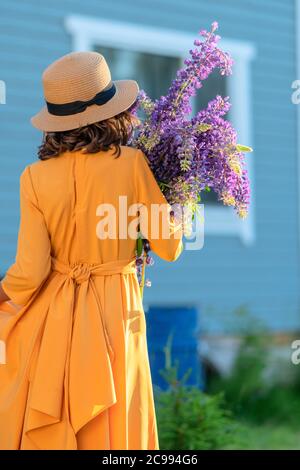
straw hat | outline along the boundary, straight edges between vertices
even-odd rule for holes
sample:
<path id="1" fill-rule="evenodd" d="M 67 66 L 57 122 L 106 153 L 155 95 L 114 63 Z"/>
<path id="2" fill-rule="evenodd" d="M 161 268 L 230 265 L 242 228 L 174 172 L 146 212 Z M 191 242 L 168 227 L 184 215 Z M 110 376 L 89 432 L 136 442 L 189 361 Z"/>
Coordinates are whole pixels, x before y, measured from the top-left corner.
<path id="1" fill-rule="evenodd" d="M 107 119 L 129 108 L 137 98 L 139 87 L 135 80 L 120 80 L 112 81 L 110 71 L 104 56 L 96 52 L 89 51 L 87 52 L 73 52 L 63 56 L 48 66 L 43 73 L 42 78 L 46 105 L 35 115 L 31 118 L 31 122 L 34 127 L 46 132 L 63 131 L 69 130 Z"/>

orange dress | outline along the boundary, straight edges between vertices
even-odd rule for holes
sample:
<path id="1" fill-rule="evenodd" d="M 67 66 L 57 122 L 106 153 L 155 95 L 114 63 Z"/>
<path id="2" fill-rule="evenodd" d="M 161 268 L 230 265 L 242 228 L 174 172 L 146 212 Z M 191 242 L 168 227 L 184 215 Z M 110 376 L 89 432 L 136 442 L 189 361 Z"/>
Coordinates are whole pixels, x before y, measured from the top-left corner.
<path id="1" fill-rule="evenodd" d="M 115 158 L 112 150 L 87 155 L 80 151 L 62 153 L 59 157 L 33 163 L 25 168 L 20 180 L 20 206 L 21 212 L 16 259 L 2 281 L 3 288 L 12 301 L 0 304 L 0 334 L 2 363 L 0 367 L 0 449 L 122 449 L 159 449 L 156 419 L 146 337 L 146 324 L 134 261 L 136 242 L 133 237 L 126 237 L 117 222 L 123 217 L 125 199 L 128 207 L 135 203 L 143 203 L 150 210 L 151 204 L 166 203 L 142 151 L 121 145 L 121 157 Z M 182 251 L 181 229 L 169 221 L 170 239 L 163 237 L 161 231 L 152 239 L 150 228 L 148 233 L 152 250 L 163 259 L 173 262 Z M 107 222 L 103 204 L 114 206 L 117 223 L 112 227 Z M 100 237 L 105 230 L 115 232 L 116 236 Z M 120 202 L 119 195 L 127 197 Z"/>

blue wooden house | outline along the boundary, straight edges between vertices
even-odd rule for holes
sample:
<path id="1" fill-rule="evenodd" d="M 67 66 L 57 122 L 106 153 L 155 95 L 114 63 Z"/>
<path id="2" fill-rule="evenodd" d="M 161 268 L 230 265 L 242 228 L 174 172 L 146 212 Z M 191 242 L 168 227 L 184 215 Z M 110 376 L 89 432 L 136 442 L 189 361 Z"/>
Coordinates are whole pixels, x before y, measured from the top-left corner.
<path id="1" fill-rule="evenodd" d="M 0 0 L 0 78 L 1 82 L 0 117 L 0 195 L 1 207 L 0 244 L 0 269 L 2 273 L 13 262 L 16 245 L 19 210 L 18 190 L 20 174 L 25 165 L 35 160 L 42 134 L 30 126 L 29 118 L 43 105 L 41 78 L 42 70 L 56 58 L 73 50 L 96 50 L 106 55 L 114 79 L 133 78 L 154 98 L 166 92 L 168 85 L 191 47 L 200 29 L 209 27 L 214 20 L 218 21 L 223 48 L 231 53 L 235 62 L 233 75 L 225 79 L 214 75 L 194 103 L 195 109 L 217 93 L 230 94 L 232 105 L 229 117 L 238 131 L 240 142 L 252 146 L 255 151 L 247 157 L 252 183 L 252 204 L 248 219 L 241 222 L 229 208 L 222 207 L 212 198 L 205 203 L 205 241 L 202 250 L 186 250 L 175 264 L 159 261 L 147 271 L 153 286 L 145 291 L 145 307 L 164 309 L 181 308 L 199 311 L 200 332 L 208 341 L 234 336 L 240 317 L 235 313 L 246 310 L 274 333 L 293 332 L 300 329 L 299 264 L 300 211 L 299 190 L 299 107 L 292 103 L 292 84 L 300 75 L 300 27 L 299 0 L 226 0 L 185 0 L 151 0 L 144 2 L 133 0 L 115 0 L 111 2 L 100 0 L 53 0 L 49 2 L 34 0 Z"/>

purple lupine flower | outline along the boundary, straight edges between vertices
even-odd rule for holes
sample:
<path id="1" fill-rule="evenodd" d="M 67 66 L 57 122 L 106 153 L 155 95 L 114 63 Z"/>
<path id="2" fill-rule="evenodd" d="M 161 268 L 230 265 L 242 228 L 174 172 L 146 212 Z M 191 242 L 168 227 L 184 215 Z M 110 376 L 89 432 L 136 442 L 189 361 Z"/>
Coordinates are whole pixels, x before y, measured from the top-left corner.
<path id="1" fill-rule="evenodd" d="M 250 201 L 250 188 L 244 155 L 237 143 L 237 134 L 231 123 L 224 118 L 230 108 L 229 97 L 216 96 L 207 106 L 190 119 L 191 99 L 202 86 L 202 82 L 208 78 L 213 71 L 217 69 L 221 75 L 230 75 L 233 61 L 229 55 L 218 47 L 220 37 L 214 33 L 218 28 L 218 22 L 213 22 L 210 32 L 202 29 L 199 33 L 202 39 L 196 38 L 193 46 L 184 62 L 184 66 L 178 71 L 166 95 L 152 101 L 145 91 L 140 91 L 137 101 L 131 109 L 134 114 L 140 108 L 145 114 L 145 119 L 138 127 L 138 134 L 132 137 L 130 144 L 142 150 L 148 158 L 150 166 L 166 198 L 170 204 L 188 205 L 195 208 L 201 199 L 203 192 L 209 189 L 215 192 L 220 202 L 226 205 L 233 206 L 240 217 L 246 217 Z M 144 240 L 144 250 L 147 254 L 150 249 L 149 243 Z M 142 265 L 138 264 L 138 271 L 141 276 Z"/>
<path id="2" fill-rule="evenodd" d="M 202 86 L 202 82 L 217 68 L 222 75 L 230 75 L 233 61 L 229 55 L 218 47 L 220 37 L 215 34 L 219 24 L 214 22 L 210 31 L 200 30 L 201 39 L 195 39 L 194 48 L 189 50 L 190 56 L 185 59 L 183 68 L 178 71 L 166 95 L 152 101 L 142 89 L 138 99 L 139 107 L 145 112 L 146 118 L 138 129 L 138 134 L 131 142 L 146 154 L 153 172 L 169 203 L 198 204 L 202 192 L 208 188 L 214 191 L 222 203 L 234 206 L 238 214 L 243 217 L 247 214 L 250 197 L 249 183 L 243 154 L 238 150 L 236 132 L 230 123 L 223 118 L 230 109 L 229 98 L 218 96 L 208 104 L 207 108 L 200 111 L 191 120 L 191 99 Z"/>

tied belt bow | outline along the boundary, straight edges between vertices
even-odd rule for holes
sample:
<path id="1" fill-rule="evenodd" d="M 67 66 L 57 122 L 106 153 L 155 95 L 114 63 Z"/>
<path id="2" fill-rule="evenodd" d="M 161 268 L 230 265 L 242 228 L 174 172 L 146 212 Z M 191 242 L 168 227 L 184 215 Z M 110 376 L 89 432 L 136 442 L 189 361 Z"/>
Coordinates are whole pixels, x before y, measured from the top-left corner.
<path id="1" fill-rule="evenodd" d="M 31 378 L 32 388 L 25 433 L 39 446 L 37 429 L 44 431 L 46 426 L 64 422 L 73 436 L 71 440 L 76 441 L 75 436 L 78 431 L 93 418 L 116 402 L 116 396 L 112 368 L 114 353 L 105 324 L 102 301 L 102 297 L 97 291 L 94 281 L 94 276 L 109 276 L 136 273 L 135 260 L 118 260 L 100 264 L 79 263 L 69 266 L 54 258 L 52 258 L 52 269 L 59 274 L 61 278 L 58 282 L 58 287 L 51 300 L 43 331 L 39 350 L 36 359 L 36 365 L 34 373 Z M 119 279 L 115 278 L 115 288 L 119 289 Z"/>

